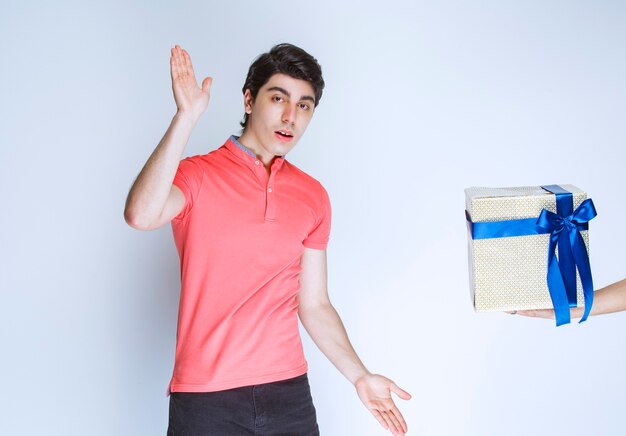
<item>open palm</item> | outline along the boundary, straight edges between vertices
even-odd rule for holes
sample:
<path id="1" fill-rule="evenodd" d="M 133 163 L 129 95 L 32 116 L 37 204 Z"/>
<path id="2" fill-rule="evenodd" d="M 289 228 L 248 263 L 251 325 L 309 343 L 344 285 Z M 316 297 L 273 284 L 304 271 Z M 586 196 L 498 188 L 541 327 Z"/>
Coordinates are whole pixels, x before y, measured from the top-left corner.
<path id="1" fill-rule="evenodd" d="M 376 374 L 368 374 L 358 379 L 355 384 L 360 399 L 384 428 L 389 430 L 395 435 L 404 435 L 407 431 L 407 425 L 401 413 L 395 404 L 391 396 L 392 391 L 401 398 L 407 400 L 411 398 L 410 394 L 400 388 L 391 380 L 383 376 Z"/>
<path id="2" fill-rule="evenodd" d="M 170 65 L 173 91 L 178 111 L 190 115 L 195 123 L 208 105 L 210 94 L 210 89 L 212 81 L 212 77 L 207 77 L 203 80 L 201 88 L 198 85 L 189 54 L 179 46 L 177 44 L 171 51 Z"/>

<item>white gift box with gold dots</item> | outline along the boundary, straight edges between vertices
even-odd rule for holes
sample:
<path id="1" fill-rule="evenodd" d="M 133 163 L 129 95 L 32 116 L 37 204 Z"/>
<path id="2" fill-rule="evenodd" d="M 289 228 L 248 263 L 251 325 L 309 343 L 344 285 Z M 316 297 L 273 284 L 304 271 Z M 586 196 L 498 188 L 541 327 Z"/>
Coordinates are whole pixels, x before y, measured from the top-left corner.
<path id="1" fill-rule="evenodd" d="M 525 187 L 498 188 L 472 187 L 465 189 L 466 203 L 466 216 L 468 223 L 468 237 L 470 292 L 476 312 L 505 311 L 552 308 L 552 303 L 546 279 L 548 250 L 551 234 L 536 234 L 532 235 L 473 239 L 473 223 L 492 222 L 538 218 L 543 209 L 557 213 L 556 195 L 539 186 Z M 586 193 L 573 185 L 564 184 L 559 186 L 572 193 L 574 210 L 587 198 Z M 577 306 L 584 306 L 583 290 L 577 273 Z M 583 229 L 580 233 L 588 250 L 588 231 Z"/>

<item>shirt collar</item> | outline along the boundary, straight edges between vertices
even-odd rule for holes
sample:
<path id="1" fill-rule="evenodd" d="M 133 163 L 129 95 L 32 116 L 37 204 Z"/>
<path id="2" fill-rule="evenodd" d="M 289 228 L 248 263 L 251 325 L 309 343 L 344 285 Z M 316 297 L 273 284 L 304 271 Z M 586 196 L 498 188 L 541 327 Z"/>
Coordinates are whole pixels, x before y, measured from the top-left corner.
<path id="1" fill-rule="evenodd" d="M 244 146 L 237 140 L 240 138 L 234 135 L 230 135 L 230 140 L 240 149 L 249 155 L 253 158 L 256 159 L 256 155 L 250 150 L 248 149 Z"/>
<path id="2" fill-rule="evenodd" d="M 245 161 L 248 165 L 255 166 L 256 162 L 260 162 L 259 160 L 253 152 L 241 144 L 238 140 L 240 136 L 231 135 L 225 145 L 230 151 Z M 272 168 L 280 168 L 284 162 L 284 156 L 277 156 L 272 164 Z"/>

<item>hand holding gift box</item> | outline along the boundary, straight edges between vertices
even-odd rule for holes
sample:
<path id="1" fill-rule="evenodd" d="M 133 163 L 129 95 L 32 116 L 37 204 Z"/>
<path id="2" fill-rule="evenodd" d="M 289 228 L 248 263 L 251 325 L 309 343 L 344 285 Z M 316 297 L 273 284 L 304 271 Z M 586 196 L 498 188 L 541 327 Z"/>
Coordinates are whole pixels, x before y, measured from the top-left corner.
<path id="1" fill-rule="evenodd" d="M 596 315 L 613 313 L 617 312 L 626 311 L 626 278 L 594 291 L 593 306 L 589 316 Z M 555 319 L 554 309 L 535 309 L 533 310 L 524 310 L 511 312 L 522 316 L 549 319 Z M 579 318 L 583 316 L 583 307 L 571 308 L 571 313 L 573 318 Z"/>
<path id="2" fill-rule="evenodd" d="M 596 214 L 593 204 L 583 191 L 572 185 L 552 185 L 540 187 L 497 188 L 480 188 L 474 187 L 466 189 L 466 213 L 469 235 L 470 285 L 476 311 L 510 311 L 554 308 L 557 326 L 570 321 L 569 308 L 585 304 L 585 309 L 581 322 L 587 318 L 593 302 L 593 286 L 588 255 L 588 223 Z"/>

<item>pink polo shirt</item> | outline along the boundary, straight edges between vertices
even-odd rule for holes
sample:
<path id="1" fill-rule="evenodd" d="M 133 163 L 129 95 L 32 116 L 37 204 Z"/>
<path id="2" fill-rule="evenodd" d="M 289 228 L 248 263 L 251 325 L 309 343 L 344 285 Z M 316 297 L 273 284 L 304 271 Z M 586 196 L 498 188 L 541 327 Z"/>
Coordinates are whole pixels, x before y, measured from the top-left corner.
<path id="1" fill-rule="evenodd" d="M 269 178 L 261 162 L 248 154 L 229 139 L 222 147 L 205 155 L 192 156 L 181 161 L 173 183 L 183 191 L 186 201 L 183 210 L 171 221 L 174 239 L 180 257 L 181 287 L 174 372 L 169 387 L 171 392 L 207 392 L 276 381 L 301 375 L 308 370 L 299 333 L 297 317 L 300 263 L 304 247 L 323 250 L 327 246 L 330 229 L 331 213 L 328 195 L 320 183 L 282 158 L 275 158 Z"/>

